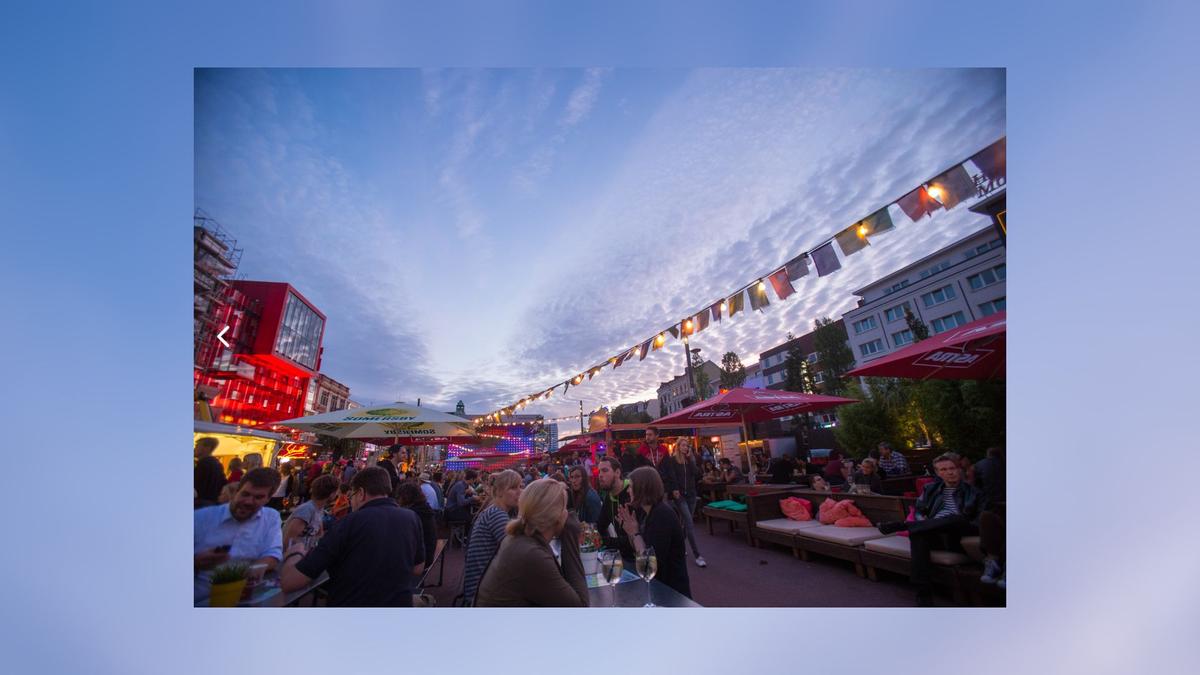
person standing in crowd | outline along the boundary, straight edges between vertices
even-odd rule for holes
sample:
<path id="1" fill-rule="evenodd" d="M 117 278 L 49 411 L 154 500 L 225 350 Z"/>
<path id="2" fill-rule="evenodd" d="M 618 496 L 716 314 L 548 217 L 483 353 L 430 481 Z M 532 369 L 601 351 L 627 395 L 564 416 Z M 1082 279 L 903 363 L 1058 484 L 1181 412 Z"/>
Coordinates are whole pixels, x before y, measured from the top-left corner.
<path id="1" fill-rule="evenodd" d="M 975 464 L 975 487 L 981 494 L 983 505 L 979 525 L 982 549 L 985 555 L 984 570 L 981 581 L 1005 588 L 1005 525 L 1006 477 L 1004 451 L 998 447 L 992 447 L 987 450 L 986 458 Z"/>
<path id="2" fill-rule="evenodd" d="M 283 538 L 285 545 L 289 545 L 300 538 L 319 538 L 324 534 L 323 527 L 323 514 L 326 507 L 336 494 L 338 483 L 332 475 L 323 475 L 314 480 L 310 490 L 310 500 L 305 502 L 293 511 L 284 525 Z"/>
<path id="3" fill-rule="evenodd" d="M 838 485 L 844 485 L 846 482 L 845 468 L 841 452 L 837 450 L 832 450 L 829 455 L 823 473 L 824 478 L 831 486 Z"/>
<path id="4" fill-rule="evenodd" d="M 961 551 L 960 538 L 977 533 L 981 499 L 978 492 L 963 480 L 958 456 L 953 453 L 943 453 L 932 462 L 939 479 L 925 486 L 915 505 L 915 522 L 885 522 L 877 526 L 881 533 L 888 534 L 904 530 L 909 532 L 911 556 L 911 579 L 917 590 L 918 606 L 932 606 L 931 553 L 932 549 Z"/>
<path id="5" fill-rule="evenodd" d="M 742 484 L 746 483 L 746 478 L 740 469 L 734 466 L 729 458 L 724 457 L 720 459 L 720 465 L 722 477 L 726 484 Z"/>
<path id="6" fill-rule="evenodd" d="M 879 457 L 878 464 L 884 476 L 889 477 L 908 474 L 911 472 L 905 457 L 900 453 L 894 450 L 889 442 L 880 442 L 878 445 Z"/>
<path id="7" fill-rule="evenodd" d="M 455 479 L 447 493 L 446 510 L 446 518 L 448 522 L 465 523 L 470 520 L 470 507 L 479 502 L 473 495 L 468 483 L 475 480 L 476 474 L 475 469 L 467 469 L 464 473 L 462 478 Z"/>
<path id="8" fill-rule="evenodd" d="M 686 597 L 691 598 L 690 584 L 686 560 L 684 532 L 673 509 L 665 503 L 662 479 L 658 472 L 649 467 L 642 467 L 635 470 L 631 476 L 632 502 L 621 509 L 619 519 L 622 528 L 633 543 L 636 553 L 640 553 L 648 546 L 654 548 L 657 564 L 657 579 Z"/>
<path id="9" fill-rule="evenodd" d="M 400 475 L 397 469 L 397 464 L 399 459 L 398 446 L 391 446 L 388 450 L 383 453 L 377 465 L 388 476 L 393 490 L 400 484 Z M 397 461 L 392 461 L 394 456 Z M 389 495 L 393 494 L 390 490 Z"/>
<path id="10" fill-rule="evenodd" d="M 659 441 L 659 434 L 657 428 L 653 427 L 647 427 L 644 436 L 644 442 L 637 448 L 637 453 L 657 469 L 660 466 L 664 458 L 668 457 L 668 447 Z"/>
<path id="11" fill-rule="evenodd" d="M 194 453 L 196 460 L 194 471 L 194 487 L 196 495 L 194 508 L 208 507 L 218 504 L 221 489 L 227 482 L 224 470 L 220 462 L 213 455 L 219 443 L 219 439 L 212 437 L 202 437 L 195 442 Z"/>
<path id="12" fill-rule="evenodd" d="M 339 483 L 348 483 L 352 480 L 354 475 L 358 470 L 355 460 L 351 459 L 346 464 L 339 479 Z"/>
<path id="13" fill-rule="evenodd" d="M 242 459 L 238 457 L 234 457 L 230 461 L 228 468 L 228 483 L 239 483 L 244 473 L 242 464 Z"/>
<path id="14" fill-rule="evenodd" d="M 566 511 L 567 491 L 565 485 L 552 479 L 540 479 L 530 484 L 519 496 L 517 517 L 506 525 L 506 534 L 495 556 L 483 575 L 475 599 L 475 605 L 482 607 L 585 607 L 589 605 L 588 589 L 579 548 L 579 523 Z M 560 541 L 561 566 L 549 542 L 556 538 Z"/>
<path id="15" fill-rule="evenodd" d="M 569 491 L 568 496 L 568 509 L 577 517 L 580 522 L 595 525 L 599 517 L 601 504 L 600 496 L 591 485 L 590 476 L 581 464 L 570 468 L 568 480 Z"/>
<path id="16" fill-rule="evenodd" d="M 262 455 L 256 452 L 246 453 L 243 459 L 243 471 L 248 472 L 254 469 L 263 467 L 264 464 Z"/>
<path id="17" fill-rule="evenodd" d="M 421 473 L 419 477 L 419 489 L 425 498 L 430 508 L 431 512 L 437 512 L 439 509 L 439 502 L 437 493 L 431 481 L 433 479 L 429 473 Z"/>
<path id="18" fill-rule="evenodd" d="M 770 482 L 774 484 L 789 484 L 793 482 L 793 475 L 797 467 L 797 465 L 790 453 L 786 453 L 781 456 L 772 459 L 769 465 L 768 473 Z"/>
<path id="19" fill-rule="evenodd" d="M 623 478 L 622 464 L 615 459 L 606 457 L 599 461 L 597 481 L 601 498 L 601 509 L 596 525 L 606 548 L 617 548 L 625 560 L 631 564 L 634 559 L 634 548 L 626 533 L 620 528 L 617 519 L 621 507 L 629 503 L 632 498 L 629 481 Z"/>
<path id="20" fill-rule="evenodd" d="M 194 511 L 193 535 L 194 541 L 195 600 L 207 600 L 211 585 L 209 571 L 233 558 L 253 560 L 266 566 L 267 571 L 275 568 L 281 558 L 282 544 L 280 516 L 274 509 L 264 508 L 280 479 L 277 471 L 261 467 L 246 472 L 232 501 L 227 504 L 206 507 Z"/>
<path id="21" fill-rule="evenodd" d="M 876 460 L 868 458 L 862 461 L 860 465 L 859 471 L 855 472 L 852 479 L 855 485 L 866 485 L 874 494 L 883 494 L 882 480 L 877 469 Z"/>
<path id="22" fill-rule="evenodd" d="M 440 516 L 443 512 L 445 508 L 446 497 L 442 484 L 444 478 L 441 471 L 434 471 L 432 475 L 432 486 L 436 494 L 437 500 L 437 505 L 434 510 L 436 514 Z"/>
<path id="23" fill-rule="evenodd" d="M 423 557 L 425 569 L 429 569 L 432 565 L 436 554 L 437 538 L 437 533 L 434 513 L 420 487 L 412 481 L 406 481 L 401 483 L 397 491 L 397 500 L 399 505 L 412 511 L 418 516 L 421 526 L 424 556 Z"/>
<path id="24" fill-rule="evenodd" d="M 678 513 L 697 565 L 702 568 L 708 565 L 702 556 L 697 545 L 694 532 L 694 515 L 698 496 L 699 471 L 689 437 L 680 437 L 676 443 L 674 452 L 668 460 L 663 462 L 660 474 L 665 477 L 664 486 L 671 504 Z"/>
<path id="25" fill-rule="evenodd" d="M 516 515 L 523 486 L 521 477 L 516 471 L 506 470 L 492 475 L 487 501 L 475 519 L 468 541 L 464 567 L 462 593 L 466 606 L 471 606 L 474 602 L 480 579 L 495 555 L 506 535 L 506 527 L 510 519 Z"/>
<path id="26" fill-rule="evenodd" d="M 285 499 L 291 496 L 294 491 L 294 471 L 291 463 L 284 463 L 280 465 L 281 481 L 271 496 L 268 506 L 279 511 L 283 509 Z"/>
<path id="27" fill-rule="evenodd" d="M 300 542 L 289 548 L 283 559 L 279 576 L 281 589 L 285 592 L 300 590 L 327 571 L 330 579 L 326 584 L 330 606 L 366 607 L 411 607 L 415 581 L 424 569 L 423 534 L 419 518 L 413 511 L 401 507 L 389 497 L 393 489 L 388 473 L 381 467 L 369 467 L 358 472 L 351 483 L 351 503 L 353 511 L 334 528 L 309 552 Z"/>

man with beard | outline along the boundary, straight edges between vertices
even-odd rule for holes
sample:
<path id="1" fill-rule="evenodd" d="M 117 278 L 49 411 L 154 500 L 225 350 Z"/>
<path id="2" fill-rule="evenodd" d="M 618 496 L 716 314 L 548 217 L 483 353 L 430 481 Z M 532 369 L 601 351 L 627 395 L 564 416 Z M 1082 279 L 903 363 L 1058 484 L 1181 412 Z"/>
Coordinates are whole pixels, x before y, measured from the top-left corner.
<path id="1" fill-rule="evenodd" d="M 621 463 L 613 458 L 606 457 L 600 460 L 598 467 L 597 484 L 601 498 L 601 510 L 596 526 L 601 535 L 605 548 L 618 548 L 624 558 L 631 564 L 634 559 L 635 551 L 632 541 L 619 525 L 617 519 L 622 507 L 630 502 L 632 497 L 629 481 L 622 477 Z"/>
<path id="2" fill-rule="evenodd" d="M 273 509 L 264 507 L 280 482 L 280 474 L 273 469 L 260 467 L 247 472 L 242 478 L 237 492 L 229 503 L 194 510 L 194 547 L 195 597 L 197 601 L 207 599 L 210 589 L 210 571 L 232 558 L 251 560 L 265 565 L 267 570 L 275 569 L 282 555 L 282 527 L 279 513 Z"/>

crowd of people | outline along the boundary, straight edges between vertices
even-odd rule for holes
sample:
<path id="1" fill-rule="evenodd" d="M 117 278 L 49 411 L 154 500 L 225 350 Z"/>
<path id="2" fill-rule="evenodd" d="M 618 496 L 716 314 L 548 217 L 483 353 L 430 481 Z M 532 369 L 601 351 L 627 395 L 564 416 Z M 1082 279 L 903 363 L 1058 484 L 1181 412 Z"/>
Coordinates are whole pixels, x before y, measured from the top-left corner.
<path id="1" fill-rule="evenodd" d="M 498 471 L 445 471 L 435 465 L 418 472 L 408 456 L 395 446 L 370 467 L 361 462 L 284 463 L 279 470 L 262 467 L 262 457 L 251 453 L 224 466 L 212 456 L 218 440 L 204 437 L 196 442 L 194 546 L 197 602 L 205 599 L 211 570 L 231 559 L 251 561 L 257 574 L 275 572 L 284 591 L 300 589 L 327 572 L 327 603 L 332 606 L 411 606 L 420 574 L 434 564 L 439 534 L 459 530 L 465 555 L 460 601 L 465 606 L 577 606 L 589 603 L 579 548 L 581 527 L 595 528 L 605 548 L 617 551 L 630 569 L 639 553 L 652 546 L 658 561 L 657 580 L 691 598 L 688 559 L 701 568 L 708 566 L 695 539 L 694 522 L 702 485 L 746 483 L 745 472 L 723 456 L 716 464 L 708 447 L 696 453 L 689 437 L 679 437 L 671 450 L 650 426 L 640 444 L 629 444 L 594 463 L 590 453 Z M 984 581 L 1004 586 L 1003 509 L 1004 473 L 1003 452 L 992 448 L 986 459 L 974 465 L 955 454 L 940 455 L 932 464 L 936 478 L 923 488 L 908 522 L 879 524 L 882 533 L 906 530 L 912 543 L 913 579 L 921 605 L 930 601 L 930 550 L 955 547 L 961 535 L 980 533 L 986 555 Z M 881 494 L 882 478 L 909 475 L 907 459 L 885 442 L 856 465 L 834 451 L 823 469 L 811 471 L 803 460 L 786 454 L 759 468 L 774 483 L 802 483 L 819 492 L 852 487 Z"/>

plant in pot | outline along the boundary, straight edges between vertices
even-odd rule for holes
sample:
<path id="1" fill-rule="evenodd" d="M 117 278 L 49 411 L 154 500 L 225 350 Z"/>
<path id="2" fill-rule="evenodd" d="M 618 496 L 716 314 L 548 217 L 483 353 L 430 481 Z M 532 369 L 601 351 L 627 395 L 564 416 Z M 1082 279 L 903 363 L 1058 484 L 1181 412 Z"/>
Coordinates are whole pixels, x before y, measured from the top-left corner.
<path id="1" fill-rule="evenodd" d="M 246 586 L 249 563 L 241 561 L 227 563 L 218 567 L 213 571 L 211 579 L 210 606 L 215 607 L 231 607 L 236 606 Z"/>
<path id="2" fill-rule="evenodd" d="M 580 543 L 581 557 L 585 575 L 596 575 L 599 571 L 599 567 L 598 552 L 602 545 L 601 539 L 599 533 L 587 523 L 583 523 L 583 526 L 580 538 Z"/>

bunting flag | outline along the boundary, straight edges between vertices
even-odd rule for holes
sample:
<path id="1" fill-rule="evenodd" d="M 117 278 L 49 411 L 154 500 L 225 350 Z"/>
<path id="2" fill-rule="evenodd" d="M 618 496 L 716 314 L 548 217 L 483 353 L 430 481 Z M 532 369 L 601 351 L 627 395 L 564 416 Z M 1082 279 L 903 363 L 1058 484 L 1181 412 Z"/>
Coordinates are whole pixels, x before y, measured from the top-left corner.
<path id="1" fill-rule="evenodd" d="M 702 331 L 708 327 L 710 320 L 710 312 L 706 310 L 701 312 L 696 316 L 697 322 L 696 332 Z"/>
<path id="2" fill-rule="evenodd" d="M 836 271 L 842 267 L 833 248 L 833 242 L 828 242 L 811 252 L 810 256 L 816 268 L 818 277 L 822 277 Z"/>
<path id="3" fill-rule="evenodd" d="M 678 339 L 680 335 L 680 328 L 678 325 L 674 325 L 667 329 L 675 339 Z"/>
<path id="4" fill-rule="evenodd" d="M 662 332 L 655 337 L 651 339 L 651 347 L 652 351 L 656 351 L 660 349 L 664 346 L 665 342 L 665 336 Z"/>
<path id="5" fill-rule="evenodd" d="M 745 295 L 744 291 L 740 291 L 728 299 L 728 313 L 731 318 L 744 308 L 744 301 Z"/>
<path id="6" fill-rule="evenodd" d="M 866 228 L 865 233 L 869 237 L 893 229 L 894 225 L 887 207 L 886 206 L 857 224 L 858 228 Z"/>
<path id="7" fill-rule="evenodd" d="M 931 195 L 939 201 L 945 209 L 951 209 L 963 201 L 972 197 L 975 191 L 975 185 L 965 168 L 960 164 L 930 181 L 928 189 Z"/>
<path id="8" fill-rule="evenodd" d="M 845 258 L 859 251 L 869 245 L 865 230 L 858 225 L 848 227 L 834 236 Z"/>
<path id="9" fill-rule="evenodd" d="M 786 270 L 788 276 L 789 282 L 799 279 L 807 275 L 809 271 L 808 266 L 808 254 L 801 254 L 786 264 L 784 269 Z"/>
<path id="10" fill-rule="evenodd" d="M 747 291 L 752 309 L 757 311 L 761 311 L 765 307 L 769 305 L 765 282 L 759 281 L 750 287 Z"/>
<path id="11" fill-rule="evenodd" d="M 723 300 L 711 305 L 710 310 L 713 321 L 719 323 L 722 318 L 722 312 L 726 301 Z"/>
<path id="12" fill-rule="evenodd" d="M 563 395 L 565 396 L 567 393 L 569 389 L 570 385 L 570 380 L 568 380 L 568 381 L 564 383 Z"/>
<path id="13" fill-rule="evenodd" d="M 969 160 L 977 166 L 986 178 L 993 181 L 1006 180 L 1006 137 L 1000 139 L 991 145 L 972 156 Z"/>
<path id="14" fill-rule="evenodd" d="M 624 352 L 616 358 L 614 364 L 613 369 L 619 368 L 632 354 L 631 352 Z"/>
<path id="15" fill-rule="evenodd" d="M 768 277 L 779 300 L 784 300 L 796 291 L 790 282 L 788 270 L 785 266 Z"/>
<path id="16" fill-rule="evenodd" d="M 920 186 L 895 202 L 913 222 L 918 222 L 922 217 L 931 215 L 933 211 L 942 208 L 941 204 L 932 198 L 924 186 Z"/>

